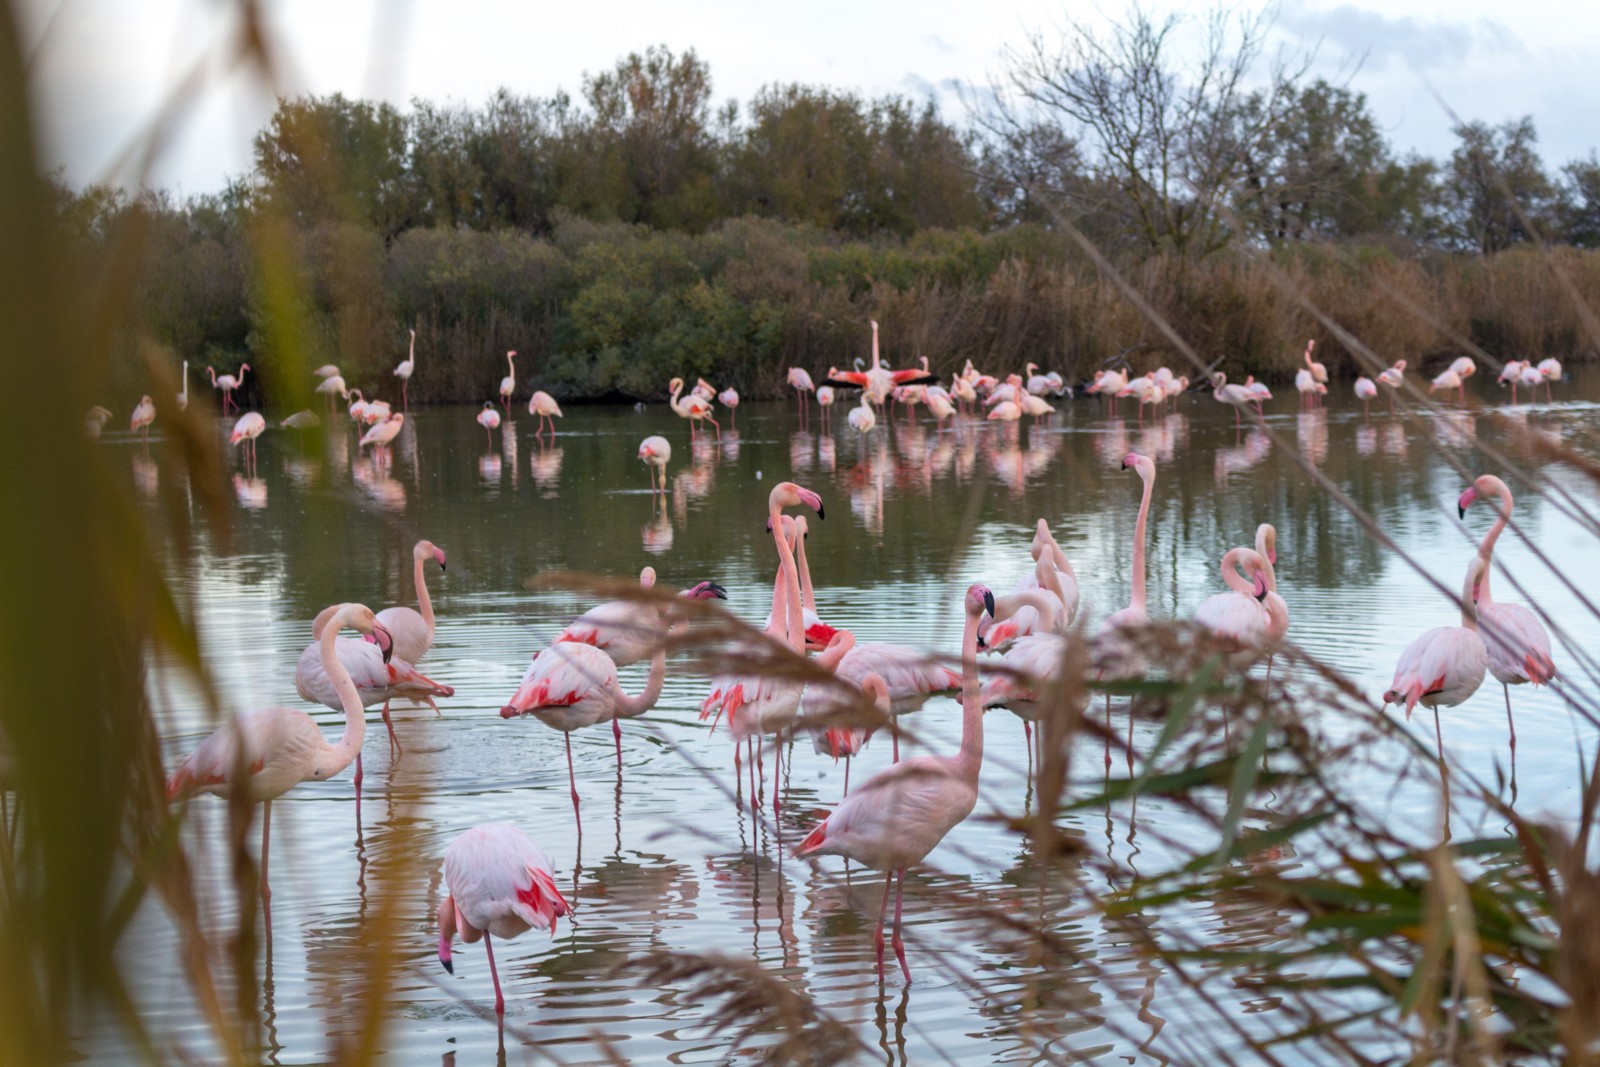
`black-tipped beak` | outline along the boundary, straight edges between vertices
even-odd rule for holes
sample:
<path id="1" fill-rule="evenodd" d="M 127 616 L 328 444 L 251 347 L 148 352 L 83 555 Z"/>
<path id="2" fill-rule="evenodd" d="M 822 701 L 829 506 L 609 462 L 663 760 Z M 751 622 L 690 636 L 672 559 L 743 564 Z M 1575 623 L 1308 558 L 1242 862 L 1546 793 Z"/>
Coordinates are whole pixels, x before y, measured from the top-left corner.
<path id="1" fill-rule="evenodd" d="M 1461 506 L 1458 503 L 1458 519 L 1464 519 L 1465 512 L 1466 508 Z"/>
<path id="2" fill-rule="evenodd" d="M 1130 466 L 1125 458 L 1121 463 L 1121 469 L 1126 470 Z"/>
<path id="3" fill-rule="evenodd" d="M 382 625 L 374 624 L 372 632 L 375 643 L 380 650 L 383 663 L 388 664 L 391 660 L 393 649 L 393 641 L 392 636 Z"/>
<path id="4" fill-rule="evenodd" d="M 439 565 L 442 572 L 446 571 L 447 569 L 446 563 L 443 561 L 439 561 Z"/>
<path id="5" fill-rule="evenodd" d="M 727 600 L 726 589 L 719 584 L 714 582 L 708 582 L 707 587 L 715 598 Z"/>
<path id="6" fill-rule="evenodd" d="M 772 524 L 770 516 L 766 519 L 765 526 L 765 532 L 770 534 L 772 531 Z"/>
<path id="7" fill-rule="evenodd" d="M 825 519 L 824 509 L 823 505 L 819 503 L 816 512 L 819 520 Z"/>
<path id="8" fill-rule="evenodd" d="M 441 958 L 440 962 L 447 972 L 453 975 L 453 960 Z"/>
<path id="9" fill-rule="evenodd" d="M 986 611 L 992 619 L 995 613 L 995 606 L 994 597 L 991 591 L 986 590 L 984 594 L 984 602 Z"/>

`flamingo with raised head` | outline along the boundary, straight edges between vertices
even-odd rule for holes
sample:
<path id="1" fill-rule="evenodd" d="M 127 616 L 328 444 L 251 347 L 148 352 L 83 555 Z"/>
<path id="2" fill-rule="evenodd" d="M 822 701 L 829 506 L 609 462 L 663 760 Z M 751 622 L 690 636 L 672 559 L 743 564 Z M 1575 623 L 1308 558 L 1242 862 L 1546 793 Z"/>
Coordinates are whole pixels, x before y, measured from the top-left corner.
<path id="1" fill-rule="evenodd" d="M 807 394 L 816 391 L 816 387 L 810 375 L 804 368 L 791 367 L 787 369 L 786 378 L 787 384 L 796 390 L 800 417 L 804 419 L 807 406 Z"/>
<path id="2" fill-rule="evenodd" d="M 1303 357 L 1307 370 L 1312 376 L 1315 382 L 1320 385 L 1326 386 L 1329 380 L 1328 372 L 1324 364 L 1313 359 L 1312 355 L 1316 340 L 1310 339 L 1307 344 Z"/>
<path id="3" fill-rule="evenodd" d="M 962 645 L 962 740 L 957 756 L 926 755 L 900 762 L 877 774 L 846 799 L 807 836 L 795 850 L 795 856 L 843 855 L 887 875 L 875 936 L 878 976 L 883 978 L 884 928 L 890 890 L 898 884 L 891 943 L 907 984 L 912 982 L 901 933 L 905 869 L 921 862 L 974 809 L 983 753 L 983 714 L 976 659 L 977 626 L 983 614 L 993 608 L 993 593 L 978 583 L 968 588 L 964 601 L 965 617 Z"/>
<path id="4" fill-rule="evenodd" d="M 652 485 L 652 493 L 665 494 L 667 490 L 665 474 L 665 469 L 670 461 L 672 452 L 670 443 L 666 438 L 659 435 L 652 435 L 644 440 L 639 447 L 638 456 L 650 470 Z"/>
<path id="5" fill-rule="evenodd" d="M 1135 469 L 1144 485 L 1135 529 L 1130 577 L 1130 604 L 1107 617 L 1095 637 L 1092 658 L 1099 678 L 1126 679 L 1144 674 L 1146 658 L 1139 648 L 1133 633 L 1148 623 L 1145 564 L 1148 515 L 1156 472 L 1154 461 L 1150 457 L 1130 452 L 1122 461 L 1122 470 Z M 1106 767 L 1110 767 L 1110 694 L 1106 693 Z M 1132 760 L 1132 715 L 1130 710 L 1128 759 Z"/>
<path id="6" fill-rule="evenodd" d="M 1478 629 L 1477 603 L 1485 565 L 1483 556 L 1474 556 L 1468 567 L 1461 596 L 1461 626 L 1437 627 L 1424 632 L 1405 649 L 1398 663 L 1390 687 L 1383 695 L 1383 704 L 1404 704 L 1408 720 L 1418 702 L 1432 709 L 1434 713 L 1440 765 L 1445 767 L 1438 713 L 1439 706 L 1457 706 L 1471 697 L 1481 685 L 1487 669 L 1488 653 Z"/>
<path id="7" fill-rule="evenodd" d="M 495 1012 L 503 1016 L 505 1004 L 491 945 L 491 936 L 510 940 L 531 929 L 549 930 L 554 934 L 557 918 L 571 914 L 571 908 L 556 887 L 552 862 L 524 833 L 507 824 L 486 824 L 469 829 L 452 842 L 444 857 L 444 876 L 450 892 L 440 904 L 437 914 L 440 963 L 449 974 L 455 974 L 450 945 L 458 933 L 466 944 L 483 939 L 496 995 Z"/>
<path id="8" fill-rule="evenodd" d="M 698 395 L 691 393 L 679 399 L 684 387 L 683 378 L 674 377 L 669 384 L 670 399 L 669 404 L 675 413 L 690 421 L 692 440 L 696 434 L 696 424 L 702 420 L 710 421 L 716 429 L 717 437 L 720 441 L 720 425 L 714 417 L 711 403 Z"/>
<path id="9" fill-rule="evenodd" d="M 236 446 L 243 442 L 247 442 L 247 470 L 253 474 L 256 468 L 256 441 L 266 428 L 266 421 L 259 412 L 248 412 L 238 419 L 230 436 L 230 444 Z"/>
<path id="10" fill-rule="evenodd" d="M 1490 588 L 1491 566 L 1494 548 L 1511 515 L 1513 498 L 1508 486 L 1498 477 L 1483 474 L 1458 499 L 1458 517 L 1464 518 L 1466 510 L 1481 497 L 1496 497 L 1501 505 L 1494 523 L 1480 545 L 1479 554 L 1485 566 L 1477 597 L 1478 620 L 1487 653 L 1488 671 L 1503 684 L 1513 758 L 1516 744 L 1515 728 L 1509 694 L 1509 685 L 1529 683 L 1536 685 L 1548 684 L 1557 675 L 1549 634 L 1536 614 L 1523 605 L 1493 602 Z"/>
<path id="11" fill-rule="evenodd" d="M 242 363 L 237 376 L 226 374 L 220 376 L 216 374 L 214 367 L 207 366 L 212 380 L 213 387 L 221 391 L 223 398 L 223 414 L 226 415 L 231 407 L 237 409 L 238 405 L 232 400 L 232 394 L 234 390 L 242 387 L 246 372 L 251 369 L 249 363 Z"/>
<path id="12" fill-rule="evenodd" d="M 929 372 L 926 367 L 893 371 L 882 365 L 879 348 L 879 325 L 876 320 L 869 320 L 872 332 L 872 364 L 864 371 L 841 372 L 831 368 L 827 379 L 830 385 L 862 389 L 878 405 L 882 405 L 895 387 L 912 384 L 935 384 L 938 378 Z"/>
<path id="13" fill-rule="evenodd" d="M 393 636 L 395 656 L 413 665 L 419 663 L 434 643 L 436 622 L 425 578 L 425 564 L 431 561 L 438 564 L 443 573 L 446 569 L 446 553 L 428 540 L 418 540 L 413 547 L 413 578 L 418 607 L 398 606 L 384 609 L 378 613 L 378 619 Z"/>
<path id="14" fill-rule="evenodd" d="M 500 427 L 501 423 L 501 417 L 499 412 L 492 403 L 486 401 L 476 417 L 476 422 L 486 430 L 486 445 L 492 449 L 493 445 L 492 431 Z"/>
<path id="15" fill-rule="evenodd" d="M 508 374 L 501 379 L 499 387 L 499 394 L 502 399 L 502 403 L 508 415 L 510 402 L 514 394 L 516 384 L 514 368 L 514 359 L 517 354 L 516 350 L 508 350 L 506 357 L 508 362 Z"/>
<path id="16" fill-rule="evenodd" d="M 533 393 L 528 406 L 528 412 L 537 416 L 539 420 L 535 436 L 540 436 L 545 425 L 548 424 L 550 437 L 555 437 L 554 418 L 564 416 L 556 400 L 547 392 L 539 390 Z"/>
<path id="17" fill-rule="evenodd" d="M 1213 374 L 1212 379 L 1214 395 L 1217 400 L 1234 407 L 1236 418 L 1236 431 L 1242 429 L 1242 421 L 1240 413 L 1253 399 L 1249 390 L 1244 386 L 1237 384 L 1228 384 L 1225 373 L 1219 371 Z"/>
<path id="18" fill-rule="evenodd" d="M 415 329 L 408 329 L 410 337 L 408 356 L 395 367 L 393 374 L 402 381 L 402 390 L 403 410 L 409 412 L 408 391 L 408 384 L 415 368 Z"/>
<path id="19" fill-rule="evenodd" d="M 169 800 L 200 792 L 226 794 L 239 787 L 250 801 L 263 803 L 260 889 L 264 901 L 271 902 L 268 875 L 271 801 L 301 782 L 330 779 L 340 773 L 358 756 L 365 732 L 364 710 L 355 684 L 336 651 L 337 634 L 346 627 L 372 636 L 376 653 L 386 662 L 390 655 L 391 637 L 370 609 L 360 604 L 340 604 L 322 614 L 330 616 L 316 649 L 345 717 L 345 729 L 337 743 L 330 745 L 310 715 L 298 709 L 271 707 L 241 714 L 208 736 L 166 781 Z M 265 926 L 270 939 L 270 912 Z"/>
<path id="20" fill-rule="evenodd" d="M 806 650 L 810 652 L 821 651 L 829 645 L 837 631 L 831 626 L 822 621 L 818 612 L 805 546 L 809 532 L 807 519 L 801 514 L 790 520 L 785 516 L 785 534 L 789 535 L 789 528 L 792 520 L 793 534 L 790 538 L 792 550 L 795 554 L 801 594 L 802 616 Z M 763 628 L 771 623 L 770 616 Z"/>

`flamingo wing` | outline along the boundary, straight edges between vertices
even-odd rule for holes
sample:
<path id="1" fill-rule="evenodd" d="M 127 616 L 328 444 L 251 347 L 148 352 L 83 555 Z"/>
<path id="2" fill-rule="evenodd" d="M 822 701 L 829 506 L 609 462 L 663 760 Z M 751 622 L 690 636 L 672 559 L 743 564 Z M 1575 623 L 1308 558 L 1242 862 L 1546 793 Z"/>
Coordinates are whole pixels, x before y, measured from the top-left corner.
<path id="1" fill-rule="evenodd" d="M 243 772 L 251 800 L 273 799 L 305 778 L 324 739 L 309 715 L 297 709 L 270 707 L 240 714 L 205 738 L 168 778 L 167 787 L 169 800 L 196 792 L 227 792 L 235 782 L 237 773 Z"/>
<path id="2" fill-rule="evenodd" d="M 472 926 L 501 938 L 512 938 L 531 928 L 555 930 L 556 920 L 572 910 L 555 885 L 553 868 L 548 856 L 520 831 L 506 824 L 487 824 L 469 829 L 452 843 L 445 856 L 445 876 L 457 908 Z"/>
<path id="3" fill-rule="evenodd" d="M 419 612 L 409 607 L 398 606 L 385 609 L 377 613 L 377 619 L 391 635 L 393 640 L 392 655 L 414 665 L 432 648 L 433 636 L 428 630 L 427 624 Z"/>
<path id="4" fill-rule="evenodd" d="M 1546 684 L 1556 676 L 1557 672 L 1553 659 L 1549 634 L 1534 612 L 1522 605 L 1497 603 L 1480 607 L 1480 629 L 1487 653 L 1488 668 L 1495 678 L 1506 684 L 1535 683 Z"/>

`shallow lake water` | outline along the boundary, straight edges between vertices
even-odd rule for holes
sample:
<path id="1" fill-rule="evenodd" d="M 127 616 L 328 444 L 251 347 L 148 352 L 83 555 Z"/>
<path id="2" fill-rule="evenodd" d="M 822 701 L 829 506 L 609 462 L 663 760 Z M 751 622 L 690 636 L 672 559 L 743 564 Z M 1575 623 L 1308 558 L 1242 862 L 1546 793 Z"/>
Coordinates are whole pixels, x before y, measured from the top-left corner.
<path id="1" fill-rule="evenodd" d="M 1375 405 L 1368 420 L 1342 383 L 1326 409 L 1299 413 L 1292 391 L 1267 405 L 1265 433 L 1199 391 L 1163 418 L 1112 417 L 1095 399 L 1068 401 L 1042 426 L 966 424 L 958 433 L 884 416 L 864 439 L 836 415 L 800 426 L 793 404 L 748 404 L 699 446 L 665 405 L 568 408 L 552 442 L 534 438 L 535 419 L 520 410 L 489 437 L 468 408 L 416 410 L 383 464 L 362 453 L 346 420 L 314 447 L 276 429 L 260 439 L 257 477 L 230 451 L 234 520 L 227 536 L 200 524 L 189 549 L 170 537 L 158 489 L 196 494 L 162 448 L 108 435 L 105 445 L 145 499 L 177 588 L 197 606 L 206 654 L 227 710 L 299 705 L 292 674 L 315 614 L 330 603 L 413 604 L 411 545 L 424 536 L 448 551 L 448 573 L 428 567 L 439 631 L 421 670 L 456 689 L 441 709 L 396 707 L 404 755 L 391 762 L 376 709 L 369 713 L 360 840 L 351 776 L 299 786 L 273 804 L 272 937 L 260 1002 L 269 1062 L 321 1062 L 360 1025 L 349 999 L 365 986 L 364 925 L 391 900 L 409 933 L 382 974 L 391 1009 L 378 1046 L 397 1063 L 603 1062 L 596 1035 L 633 1062 L 719 1063 L 753 1057 L 703 1026 L 708 1010 L 680 985 L 647 984 L 618 965 L 650 949 L 743 953 L 848 1025 L 871 1057 L 890 1062 L 1187 1061 L 1189 1004 L 1180 983 L 1132 949 L 1128 931 L 1082 907 L 1106 886 L 1103 874 L 1058 865 L 1044 878 L 1023 837 L 997 820 L 1029 803 L 1023 728 L 1008 712 L 990 712 L 978 810 L 906 880 L 907 943 L 914 984 L 875 978 L 871 935 L 882 879 L 831 858 L 812 866 L 786 853 L 842 793 L 844 767 L 796 743 L 781 826 L 735 802 L 731 743 L 696 715 L 708 682 L 673 660 L 658 708 L 624 724 L 620 773 L 609 726 L 572 735 L 583 832 L 575 828 L 561 735 L 536 721 L 499 718 L 532 655 L 583 608 L 583 599 L 529 581 L 559 570 L 628 578 L 650 564 L 674 587 L 712 578 L 729 589 L 728 608 L 759 625 L 770 605 L 775 556 L 763 524 L 769 487 L 787 478 L 819 491 L 828 510 L 807 541 L 821 617 L 858 635 L 957 653 L 964 587 L 978 580 L 1003 593 L 1029 571 L 1028 537 L 1042 515 L 1075 565 L 1092 624 L 1125 604 L 1140 480 L 1119 463 L 1132 450 L 1157 462 L 1149 535 L 1150 614 L 1182 618 L 1221 586 L 1217 561 L 1267 520 L 1279 528 L 1277 577 L 1294 619 L 1290 637 L 1377 698 L 1406 642 L 1457 613 L 1429 581 L 1376 542 L 1293 458 L 1298 449 L 1451 591 L 1493 515 L 1483 506 L 1456 520 L 1461 480 L 1420 428 Z M 491 820 L 517 824 L 549 853 L 578 921 L 495 946 L 508 1009 L 499 1028 L 482 947 L 457 945 L 454 977 L 439 968 L 435 924 L 444 848 L 465 828 Z M 1468 470 L 1491 473 L 1476 446 L 1508 447 L 1512 423 L 1545 431 L 1592 457 L 1600 448 L 1600 369 L 1579 368 L 1549 402 L 1509 409 L 1491 381 L 1470 395 L 1466 412 L 1427 417 Z M 1578 807 L 1577 749 L 1596 742 L 1556 692 L 1518 690 L 1518 811 L 1564 819 Z M 150 902 L 126 944 L 140 962 L 140 1012 L 176 1048 L 205 1059 L 208 1041 L 166 923 Z M 1121 809 L 1072 814 L 1062 826 L 1125 874 L 1165 868 L 1186 816 L 1174 805 L 1141 801 L 1136 827 Z M 979 900 L 1045 923 L 1091 965 L 1041 984 L 1031 961 L 976 933 L 966 911 Z M 1497 577 L 1500 600 L 1538 600 L 1575 643 L 1600 648 L 1597 623 L 1512 531 L 1496 553 L 1524 589 Z M 1445 744 L 1465 767 L 1489 781 L 1508 758 L 1502 693 L 1492 680 L 1445 719 Z M 184 832 L 202 873 L 206 922 L 226 930 L 237 908 L 224 858 L 225 804 L 208 796 L 192 801 Z M 1519 526 L 1559 566 L 1600 562 L 1591 533 L 1515 480 Z M 160 661 L 152 677 L 171 766 L 212 726 L 200 695 Z M 1285 917 L 1246 910 L 1193 910 L 1193 938 L 1269 937 Z M 945 753 L 959 745 L 959 702 L 938 697 L 912 717 L 916 742 Z M 1401 789 L 1384 802 L 1395 825 L 1436 834 L 1437 796 Z M 673 444 L 665 503 L 654 500 L 636 448 L 652 432 Z M 853 784 L 889 763 L 887 739 L 874 738 L 854 765 Z M 1600 513 L 1595 487 L 1559 467 L 1550 472 L 1592 514 Z M 1247 989 L 1219 990 L 1241 1018 L 1271 1009 Z M 1104 770 L 1091 751 L 1072 768 L 1093 789 Z M 91 1050 L 118 1052 L 110 1032 L 87 1038 Z M 643 686 L 644 665 L 622 671 L 629 693 Z M 313 709 L 332 736 L 342 716 Z M 1410 723 L 1432 744 L 1430 717 Z M 1136 723 L 1136 745 L 1159 727 Z M 1391 784 L 1369 768 L 1375 795 Z"/>

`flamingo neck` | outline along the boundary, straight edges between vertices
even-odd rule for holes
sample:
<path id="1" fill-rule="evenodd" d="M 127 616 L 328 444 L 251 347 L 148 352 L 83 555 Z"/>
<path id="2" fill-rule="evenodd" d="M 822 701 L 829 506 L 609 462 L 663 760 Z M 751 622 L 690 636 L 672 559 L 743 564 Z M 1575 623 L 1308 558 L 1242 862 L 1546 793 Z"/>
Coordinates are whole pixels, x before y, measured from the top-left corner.
<path id="1" fill-rule="evenodd" d="M 983 756 L 983 710 L 980 695 L 976 648 L 979 614 L 968 612 L 965 620 L 962 644 L 962 672 L 963 676 L 962 695 L 962 736 L 960 752 L 957 758 L 957 769 L 962 778 L 976 787 Z"/>
<path id="2" fill-rule="evenodd" d="M 414 554 L 414 580 L 419 606 L 419 612 L 425 624 L 429 643 L 431 645 L 434 637 L 435 629 L 435 618 L 430 597 L 425 580 L 425 556 Z"/>
<path id="3" fill-rule="evenodd" d="M 845 629 L 839 629 L 836 634 L 834 641 L 822 652 L 816 658 L 817 664 L 824 669 L 830 671 L 836 671 L 843 658 L 855 646 L 855 638 L 853 632 Z"/>
<path id="4" fill-rule="evenodd" d="M 354 760 L 363 744 L 366 724 L 364 709 L 354 682 L 338 655 L 336 642 L 344 621 L 342 613 L 323 628 L 320 638 L 320 652 L 324 669 L 339 698 L 345 714 L 345 729 L 337 743 L 330 745 L 324 740 L 318 752 L 312 776 L 321 779 L 337 775 Z"/>
<path id="5" fill-rule="evenodd" d="M 188 361 L 184 361 L 183 368 L 183 386 L 182 395 L 186 400 L 188 396 L 188 372 L 189 366 Z"/>
<path id="6" fill-rule="evenodd" d="M 687 625 L 687 620 L 681 620 L 670 629 L 665 640 L 659 642 L 651 659 L 651 664 L 645 687 L 637 696 L 630 697 L 618 688 L 616 692 L 616 701 L 619 715 L 626 717 L 636 716 L 650 709 L 659 698 L 664 684 L 667 643 L 680 634 Z"/>
<path id="7" fill-rule="evenodd" d="M 872 370 L 877 371 L 880 366 L 879 341 L 878 328 L 875 322 L 873 328 L 872 353 Z"/>
<path id="8" fill-rule="evenodd" d="M 781 518 L 781 508 L 772 505 L 769 509 L 769 517 L 781 564 L 779 577 L 781 597 L 775 593 L 774 608 L 774 622 L 778 623 L 778 614 L 781 609 L 784 613 L 784 620 L 781 624 L 784 641 L 799 654 L 804 655 L 804 623 L 795 560 L 787 540 L 782 531 Z"/>
<path id="9" fill-rule="evenodd" d="M 816 604 L 805 549 L 805 537 L 801 535 L 797 537 L 796 555 L 802 599 L 802 608 L 816 613 Z"/>
<path id="10" fill-rule="evenodd" d="M 415 334 L 413 330 L 410 335 L 410 342 L 408 352 L 408 361 L 414 362 L 415 338 Z"/>
<path id="11" fill-rule="evenodd" d="M 242 365 L 238 372 L 235 383 L 236 386 L 242 386 L 245 375 L 248 369 L 248 365 Z"/>
<path id="12" fill-rule="evenodd" d="M 1002 619 L 1010 617 L 1023 607 L 1031 606 L 1040 614 L 1040 630 L 1053 632 L 1056 628 L 1061 608 L 1061 602 L 1048 588 L 1034 588 L 1013 593 L 996 600 L 997 613 Z"/>
<path id="13" fill-rule="evenodd" d="M 1221 572 L 1224 583 L 1234 591 L 1253 598 L 1255 590 L 1253 584 L 1245 579 L 1239 571 L 1241 549 L 1231 549 L 1223 556 L 1221 564 Z"/>
<path id="14" fill-rule="evenodd" d="M 1153 475 L 1145 480 L 1140 509 L 1137 517 L 1131 580 L 1131 606 L 1142 613 L 1146 608 L 1146 575 L 1145 556 L 1148 512 L 1153 490 Z"/>
<path id="15" fill-rule="evenodd" d="M 1513 498 L 1510 489 L 1502 484 L 1495 488 L 1499 506 L 1496 520 L 1480 545 L 1479 554 L 1485 561 L 1485 582 L 1487 579 L 1487 566 L 1499 538 L 1509 521 L 1513 505 Z"/>

